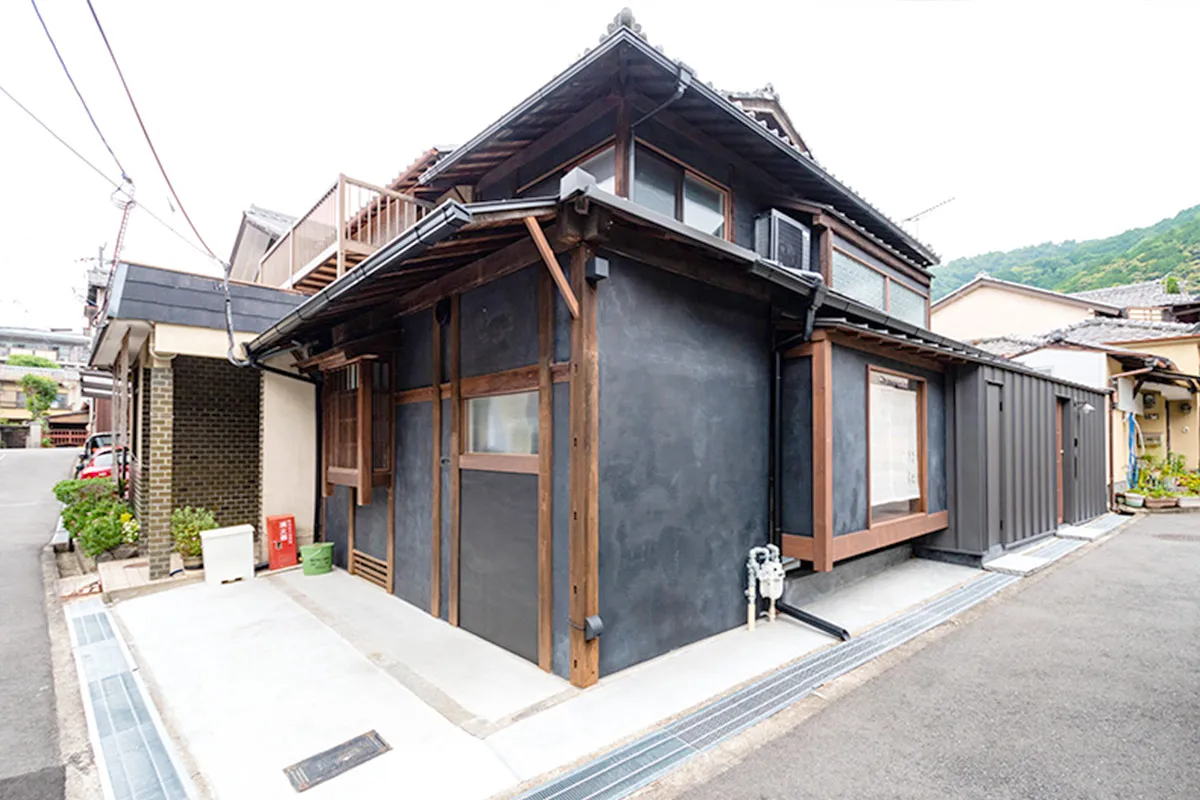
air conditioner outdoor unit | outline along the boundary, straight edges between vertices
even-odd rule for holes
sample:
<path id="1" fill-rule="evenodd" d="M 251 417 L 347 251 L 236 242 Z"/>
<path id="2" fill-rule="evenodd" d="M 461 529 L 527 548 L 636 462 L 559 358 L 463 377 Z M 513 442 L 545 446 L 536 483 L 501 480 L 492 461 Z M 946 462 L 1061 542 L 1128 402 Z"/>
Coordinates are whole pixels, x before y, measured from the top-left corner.
<path id="1" fill-rule="evenodd" d="M 772 209 L 757 217 L 755 225 L 755 249 L 759 255 L 777 262 L 794 271 L 811 271 L 811 232 L 807 226 L 776 209 Z"/>

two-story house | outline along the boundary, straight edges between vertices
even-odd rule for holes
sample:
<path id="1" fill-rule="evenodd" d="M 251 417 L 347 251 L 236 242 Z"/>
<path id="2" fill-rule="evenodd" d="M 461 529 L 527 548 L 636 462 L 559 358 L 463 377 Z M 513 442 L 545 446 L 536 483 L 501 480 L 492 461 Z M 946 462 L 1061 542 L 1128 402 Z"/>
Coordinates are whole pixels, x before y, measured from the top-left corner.
<path id="1" fill-rule="evenodd" d="M 323 538 L 334 543 L 337 564 L 429 612 L 586 687 L 604 676 L 745 621 L 744 568 L 748 548 L 773 541 L 796 563 L 791 581 L 829 570 L 858 555 L 907 542 L 948 558 L 978 560 L 1106 510 L 1104 472 L 1080 455 L 1103 447 L 1105 394 L 1037 372 L 928 331 L 931 251 L 815 162 L 773 93 L 722 94 L 648 43 L 626 12 L 595 47 L 460 148 L 428 151 L 386 187 L 341 178 L 262 256 L 258 281 L 312 294 L 247 345 L 253 360 L 286 358 L 318 380 Z"/>

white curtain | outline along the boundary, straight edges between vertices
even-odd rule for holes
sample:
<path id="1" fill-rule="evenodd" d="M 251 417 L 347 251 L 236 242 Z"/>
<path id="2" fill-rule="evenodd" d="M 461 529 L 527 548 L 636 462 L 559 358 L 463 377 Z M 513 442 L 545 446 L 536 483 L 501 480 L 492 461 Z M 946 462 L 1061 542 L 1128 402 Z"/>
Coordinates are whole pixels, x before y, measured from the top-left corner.
<path id="1" fill-rule="evenodd" d="M 869 421 L 870 449 L 869 455 L 870 501 L 873 506 L 920 498 L 918 451 L 918 391 L 872 382 L 869 387 L 870 395 L 870 417 Z"/>

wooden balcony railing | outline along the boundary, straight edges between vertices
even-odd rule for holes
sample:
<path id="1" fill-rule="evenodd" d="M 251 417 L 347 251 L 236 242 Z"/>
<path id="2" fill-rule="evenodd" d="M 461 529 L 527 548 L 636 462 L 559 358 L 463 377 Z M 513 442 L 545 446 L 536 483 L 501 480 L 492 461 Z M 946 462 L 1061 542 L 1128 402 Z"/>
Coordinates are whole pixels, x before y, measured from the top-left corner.
<path id="1" fill-rule="evenodd" d="M 338 179 L 320 198 L 260 259 L 259 280 L 261 284 L 315 292 L 332 282 L 415 223 L 426 203 L 394 191 L 340 175 Z"/>

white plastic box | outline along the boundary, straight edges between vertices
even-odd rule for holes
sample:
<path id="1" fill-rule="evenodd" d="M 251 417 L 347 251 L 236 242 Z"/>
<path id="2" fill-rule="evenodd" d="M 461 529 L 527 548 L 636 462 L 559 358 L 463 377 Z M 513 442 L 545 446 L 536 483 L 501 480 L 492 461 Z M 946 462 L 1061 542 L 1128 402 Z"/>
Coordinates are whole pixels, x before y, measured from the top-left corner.
<path id="1" fill-rule="evenodd" d="M 206 582 L 215 585 L 241 580 L 251 580 L 254 576 L 254 527 L 248 524 L 208 530 L 200 533 Z"/>

